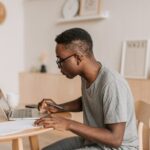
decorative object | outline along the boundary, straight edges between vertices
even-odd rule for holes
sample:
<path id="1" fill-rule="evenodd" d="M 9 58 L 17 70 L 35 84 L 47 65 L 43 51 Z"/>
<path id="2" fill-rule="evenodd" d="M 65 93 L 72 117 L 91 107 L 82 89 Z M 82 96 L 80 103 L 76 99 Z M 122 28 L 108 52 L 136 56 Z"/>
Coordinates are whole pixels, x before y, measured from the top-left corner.
<path id="1" fill-rule="evenodd" d="M 66 0 L 62 11 L 63 15 L 57 22 L 58 24 L 69 23 L 75 22 L 94 21 L 99 21 L 105 19 L 107 19 L 109 16 L 109 11 L 107 10 L 103 11 L 100 9 L 102 6 L 101 0 Z"/>
<path id="2" fill-rule="evenodd" d="M 80 0 L 80 9 L 79 14 L 80 16 L 84 16 L 89 15 L 87 16 L 92 15 L 98 15 L 100 12 L 100 1 L 102 0 Z"/>
<path id="3" fill-rule="evenodd" d="M 47 71 L 46 65 L 44 64 L 42 64 L 40 70 L 41 73 L 46 73 Z"/>
<path id="4" fill-rule="evenodd" d="M 149 40 L 130 40 L 132 41 L 128 41 L 124 42 L 123 47 L 122 57 L 121 72 L 122 75 L 128 78 L 145 79 L 148 77 L 148 70 L 149 52 Z"/>
<path id="5" fill-rule="evenodd" d="M 77 0 L 67 0 L 65 4 L 64 3 L 63 12 L 63 17 L 66 18 L 71 18 L 75 16 L 76 15 L 77 15 L 79 8 L 79 1 Z"/>
<path id="6" fill-rule="evenodd" d="M 4 21 L 6 17 L 6 11 L 5 7 L 1 1 L 0 3 L 0 23 L 1 25 Z"/>
<path id="7" fill-rule="evenodd" d="M 47 71 L 46 62 L 47 64 L 48 55 L 46 51 L 42 51 L 44 52 L 41 52 L 40 57 L 39 57 L 41 65 L 40 70 L 41 73 L 46 73 Z"/>

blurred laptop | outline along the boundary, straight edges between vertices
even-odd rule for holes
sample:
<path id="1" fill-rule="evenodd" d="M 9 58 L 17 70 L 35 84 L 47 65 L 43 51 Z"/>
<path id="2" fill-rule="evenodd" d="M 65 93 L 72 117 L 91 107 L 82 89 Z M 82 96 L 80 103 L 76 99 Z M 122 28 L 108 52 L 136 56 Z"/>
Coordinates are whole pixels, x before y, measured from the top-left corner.
<path id="1" fill-rule="evenodd" d="M 8 103 L 4 92 L 0 89 L 0 114 L 1 120 L 3 117 L 3 119 L 5 118 L 7 120 L 15 120 L 30 119 L 37 119 L 43 116 L 44 115 L 39 113 L 41 112 L 37 111 L 39 110 L 35 108 L 33 109 L 29 108 L 19 109 L 11 109 L 11 108 Z"/>

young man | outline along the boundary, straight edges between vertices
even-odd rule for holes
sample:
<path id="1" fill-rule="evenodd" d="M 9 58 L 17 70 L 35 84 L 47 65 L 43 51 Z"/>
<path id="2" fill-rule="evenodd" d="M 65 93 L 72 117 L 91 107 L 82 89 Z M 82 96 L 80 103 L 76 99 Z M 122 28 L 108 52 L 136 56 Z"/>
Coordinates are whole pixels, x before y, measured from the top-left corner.
<path id="1" fill-rule="evenodd" d="M 53 114 L 48 118 L 42 118 L 36 121 L 35 124 L 42 125 L 47 128 L 51 127 L 57 130 L 68 130 L 78 135 L 78 136 L 65 139 L 48 146 L 43 150 L 117 150 L 138 150 L 138 141 L 136 125 L 133 98 L 129 87 L 126 81 L 117 73 L 112 71 L 105 67 L 99 62 L 95 59 L 92 48 L 93 48 L 93 43 L 91 37 L 88 32 L 80 28 L 73 28 L 68 30 L 67 30 L 57 36 L 55 40 L 57 44 L 56 47 L 57 64 L 62 73 L 68 78 L 73 78 L 78 75 L 81 76 L 82 84 L 82 97 L 75 100 L 67 103 L 61 104 L 65 111 L 83 111 L 84 122 L 83 124 L 72 120 L 61 117 L 56 116 Z M 39 107 L 40 111 L 48 111 L 52 113 L 62 111 L 61 109 L 47 105 L 55 102 L 51 100 L 44 100 L 39 103 Z"/>

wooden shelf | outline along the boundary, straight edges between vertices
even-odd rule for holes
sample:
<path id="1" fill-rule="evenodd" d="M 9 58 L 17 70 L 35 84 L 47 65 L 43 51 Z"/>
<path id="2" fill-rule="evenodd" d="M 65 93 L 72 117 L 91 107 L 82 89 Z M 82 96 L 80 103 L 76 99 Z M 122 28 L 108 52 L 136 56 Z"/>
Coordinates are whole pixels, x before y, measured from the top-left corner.
<path id="1" fill-rule="evenodd" d="M 95 20 L 100 20 L 105 19 L 109 17 L 109 12 L 105 12 L 105 13 L 99 15 L 89 16 L 77 16 L 73 18 L 69 18 L 67 19 L 65 18 L 59 19 L 57 23 L 61 23 L 74 22 L 84 21 Z"/>

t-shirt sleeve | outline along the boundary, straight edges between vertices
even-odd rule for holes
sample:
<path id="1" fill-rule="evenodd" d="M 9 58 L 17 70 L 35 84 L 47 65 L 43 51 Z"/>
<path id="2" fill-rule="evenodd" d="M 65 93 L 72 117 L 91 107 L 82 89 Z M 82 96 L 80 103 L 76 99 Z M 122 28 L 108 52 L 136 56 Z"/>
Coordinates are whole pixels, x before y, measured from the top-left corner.
<path id="1" fill-rule="evenodd" d="M 114 81 L 107 85 L 106 86 L 103 90 L 104 94 L 103 97 L 103 107 L 104 119 L 104 123 L 107 124 L 117 123 L 122 122 L 126 122 L 127 120 L 127 100 L 128 96 L 126 87 L 125 86 Z"/>

